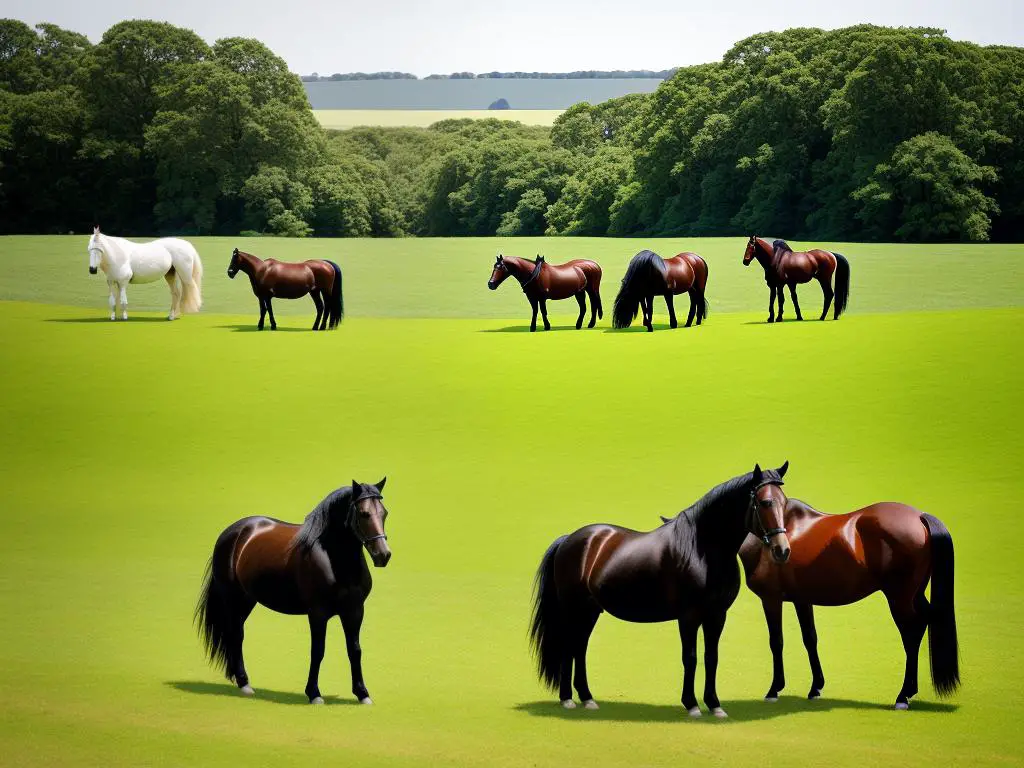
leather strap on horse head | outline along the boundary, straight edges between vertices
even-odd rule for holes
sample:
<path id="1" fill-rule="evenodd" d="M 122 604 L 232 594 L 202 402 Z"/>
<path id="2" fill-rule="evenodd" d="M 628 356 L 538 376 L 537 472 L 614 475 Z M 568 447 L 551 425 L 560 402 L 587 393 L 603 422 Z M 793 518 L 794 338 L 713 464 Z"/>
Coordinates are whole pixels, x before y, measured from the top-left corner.
<path id="1" fill-rule="evenodd" d="M 781 477 L 775 471 L 765 471 L 762 481 L 751 489 L 751 516 L 761 530 L 761 534 L 759 537 L 766 546 L 770 543 L 770 540 L 773 536 L 786 533 L 786 528 L 778 528 L 766 529 L 757 510 L 757 491 L 761 488 L 770 485 L 782 486 L 784 483 Z M 751 532 L 754 533 L 753 525 L 750 525 Z"/>

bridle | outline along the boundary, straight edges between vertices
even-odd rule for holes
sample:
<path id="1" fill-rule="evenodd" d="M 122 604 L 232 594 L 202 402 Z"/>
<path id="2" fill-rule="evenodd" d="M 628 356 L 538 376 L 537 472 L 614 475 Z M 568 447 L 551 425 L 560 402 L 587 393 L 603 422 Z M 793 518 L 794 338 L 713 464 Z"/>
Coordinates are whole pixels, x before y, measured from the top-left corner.
<path id="1" fill-rule="evenodd" d="M 239 256 L 239 250 L 237 247 L 233 249 L 232 256 L 232 261 L 229 265 L 228 272 L 229 277 L 233 278 L 237 273 L 240 269 L 241 260 Z M 236 260 L 239 262 L 239 266 L 235 266 L 233 270 L 232 267 L 235 264 Z"/>
<path id="2" fill-rule="evenodd" d="M 387 540 L 386 532 L 367 537 L 364 537 L 359 528 L 356 517 L 357 504 L 366 499 L 382 499 L 381 495 L 377 493 L 366 493 L 351 502 L 346 522 L 346 526 L 350 528 L 359 541 L 361 545 L 365 546 L 371 542 L 378 540 Z M 381 525 L 387 517 L 387 511 L 385 508 L 381 517 Z"/>
<path id="3" fill-rule="evenodd" d="M 783 527 L 779 527 L 770 529 L 765 528 L 758 510 L 759 506 L 757 496 L 757 491 L 761 488 L 768 485 L 782 486 L 785 483 L 781 480 L 769 479 L 760 483 L 753 488 L 750 495 L 751 500 L 750 505 L 751 515 L 752 519 L 749 527 L 751 532 L 759 537 L 764 544 L 768 546 L 772 537 L 781 534 L 785 534 L 787 530 Z M 760 534 L 758 534 L 754 523 L 760 530 Z"/>

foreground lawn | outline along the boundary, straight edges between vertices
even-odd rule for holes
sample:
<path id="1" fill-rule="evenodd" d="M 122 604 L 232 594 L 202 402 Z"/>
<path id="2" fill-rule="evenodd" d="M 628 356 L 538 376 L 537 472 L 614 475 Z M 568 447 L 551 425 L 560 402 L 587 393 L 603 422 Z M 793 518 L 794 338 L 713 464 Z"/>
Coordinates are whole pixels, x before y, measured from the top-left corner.
<path id="1" fill-rule="evenodd" d="M 543 765 L 864 765 L 1018 764 L 1024 757 L 1016 726 L 1024 709 L 1020 516 L 1022 449 L 1020 272 L 1003 248 L 941 249 L 934 255 L 894 246 L 850 246 L 854 290 L 850 315 L 837 323 L 761 324 L 768 297 L 760 274 L 740 267 L 741 241 L 705 241 L 712 278 L 712 316 L 703 328 L 650 334 L 593 330 L 522 334 L 525 303 L 514 285 L 492 294 L 484 286 L 496 249 L 529 254 L 542 243 L 551 261 L 586 254 L 606 263 L 605 304 L 609 308 L 625 260 L 642 245 L 633 241 L 250 241 L 251 250 L 296 258 L 336 255 L 344 267 L 350 317 L 336 333 L 310 334 L 311 304 L 281 315 L 281 332 L 252 333 L 255 303 L 246 284 L 222 276 L 233 240 L 199 240 L 207 266 L 207 312 L 171 324 L 143 311 L 127 324 L 106 321 L 105 285 L 86 274 L 85 238 L 5 238 L 0 297 L 52 303 L 0 302 L 0 458 L 0 753 L 8 764 Z M 923 672 L 921 694 L 908 714 L 888 710 L 902 680 L 903 652 L 882 597 L 817 613 L 826 684 L 822 701 L 804 702 L 809 673 L 792 610 L 786 611 L 788 689 L 774 707 L 760 701 L 770 678 L 770 656 L 759 602 L 744 588 L 727 622 L 718 685 L 730 721 L 690 721 L 678 704 L 681 670 L 675 625 L 631 625 L 602 617 L 591 644 L 590 674 L 602 710 L 564 712 L 536 682 L 525 644 L 531 581 L 542 552 L 554 537 L 589 522 L 608 521 L 648 529 L 729 476 L 786 459 L 792 461 L 785 491 L 831 512 L 881 499 L 904 500 L 941 517 L 954 533 L 964 689 L 951 703 L 938 703 Z M 320 683 L 329 706 L 309 708 L 302 693 L 308 659 L 307 622 L 257 609 L 247 626 L 247 665 L 258 696 L 247 701 L 206 665 L 190 622 L 202 572 L 217 533 L 236 518 L 261 512 L 296 521 L 335 486 L 386 475 L 392 565 L 375 575 L 363 633 L 364 669 L 375 707 L 353 705 L 340 627 L 332 625 Z M 960 291 L 934 272 L 970 256 L 990 276 Z M 166 306 L 165 286 L 132 288 L 133 308 Z M 935 309 L 948 304 L 1002 309 L 891 313 L 896 308 Z M 566 305 L 551 314 L 555 328 L 567 327 L 575 312 Z M 505 319 L 397 319 L 498 314 Z"/>

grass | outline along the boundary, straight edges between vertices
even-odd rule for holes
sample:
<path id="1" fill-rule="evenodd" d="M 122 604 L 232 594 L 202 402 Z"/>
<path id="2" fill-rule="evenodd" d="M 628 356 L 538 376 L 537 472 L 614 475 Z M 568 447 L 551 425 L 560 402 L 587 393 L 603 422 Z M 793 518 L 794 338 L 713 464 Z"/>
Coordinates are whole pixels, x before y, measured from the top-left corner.
<path id="1" fill-rule="evenodd" d="M 702 329 L 644 333 L 567 330 L 575 303 L 552 305 L 553 333 L 524 334 L 524 301 L 513 285 L 491 294 L 484 286 L 495 251 L 598 256 L 606 268 L 605 305 L 638 242 L 588 240 L 196 241 L 207 263 L 207 310 L 178 322 L 142 322 L 166 308 L 165 286 L 131 287 L 134 317 L 128 324 L 105 321 L 105 286 L 86 274 L 85 238 L 3 238 L 0 247 L 0 403 L 0 522 L 0 753 L 13 765 L 304 763 L 332 760 L 358 765 L 722 764 L 1019 764 L 1024 756 L 1016 725 L 1024 708 L 1023 642 L 1015 619 L 1024 611 L 1018 509 L 1022 494 L 1021 335 L 1024 331 L 1020 247 L 843 246 L 853 265 L 852 313 L 837 323 L 762 324 L 767 295 L 759 273 L 739 267 L 740 240 L 690 242 L 711 261 L 712 315 Z M 531 579 L 543 550 L 557 534 L 600 520 L 646 528 L 756 461 L 775 465 L 791 460 L 786 492 L 834 512 L 882 499 L 904 500 L 941 517 L 954 532 L 964 689 L 951 703 L 937 702 L 927 681 L 909 714 L 888 710 L 902 679 L 902 649 L 882 598 L 817 612 L 826 685 L 822 702 L 802 700 L 810 677 L 792 610 L 785 613 L 788 688 L 777 706 L 761 703 L 772 670 L 760 605 L 745 589 L 728 617 L 718 688 L 731 720 L 690 722 L 678 705 L 681 669 L 674 625 L 633 625 L 602 617 L 591 644 L 591 683 L 602 710 L 563 712 L 536 682 L 525 644 Z M 203 568 L 219 530 L 238 517 L 262 512 L 297 521 L 327 492 L 353 478 L 374 482 L 385 473 L 393 562 L 375 577 L 363 632 L 364 666 L 374 708 L 352 706 L 340 627 L 332 625 L 320 683 L 329 705 L 315 710 L 303 702 L 309 638 L 305 621 L 258 609 L 247 624 L 247 664 L 258 697 L 246 701 L 206 666 L 190 620 Z M 345 269 L 349 317 L 337 333 L 253 333 L 254 301 L 246 285 L 223 275 L 232 244 L 294 259 L 333 255 Z M 311 304 L 295 301 L 280 326 L 299 331 L 312 321 Z M 653 243 L 666 254 L 682 244 Z M 812 288 L 803 308 L 819 306 Z"/>
<path id="2" fill-rule="evenodd" d="M 516 121 L 527 125 L 550 126 L 564 110 L 499 110 L 479 109 L 475 110 L 367 109 L 320 109 L 313 112 L 323 128 L 341 130 L 364 126 L 395 127 L 427 127 L 439 121 L 450 119 L 482 119 L 493 118 Z"/>

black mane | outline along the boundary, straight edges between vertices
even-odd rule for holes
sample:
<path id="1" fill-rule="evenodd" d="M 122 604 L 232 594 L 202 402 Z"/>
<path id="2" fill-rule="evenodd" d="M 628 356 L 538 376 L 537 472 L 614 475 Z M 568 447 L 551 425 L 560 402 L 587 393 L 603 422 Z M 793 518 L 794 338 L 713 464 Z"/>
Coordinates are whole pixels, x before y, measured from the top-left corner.
<path id="1" fill-rule="evenodd" d="M 782 250 L 788 252 L 792 252 L 793 250 L 789 244 L 785 240 L 781 239 L 775 239 L 773 242 L 773 250 Z"/>
<path id="2" fill-rule="evenodd" d="M 344 518 L 352 501 L 352 486 L 343 486 L 325 497 L 306 517 L 300 529 L 292 540 L 291 547 L 307 552 L 325 536 L 335 515 L 340 515 Z"/>

